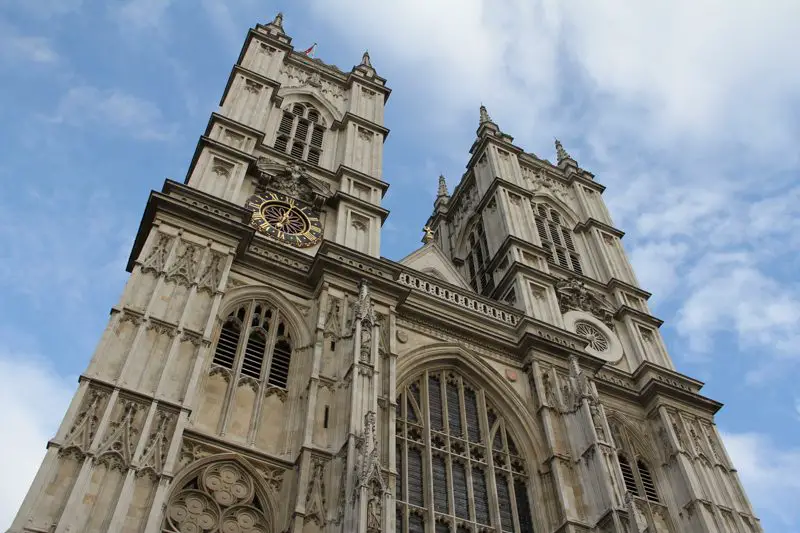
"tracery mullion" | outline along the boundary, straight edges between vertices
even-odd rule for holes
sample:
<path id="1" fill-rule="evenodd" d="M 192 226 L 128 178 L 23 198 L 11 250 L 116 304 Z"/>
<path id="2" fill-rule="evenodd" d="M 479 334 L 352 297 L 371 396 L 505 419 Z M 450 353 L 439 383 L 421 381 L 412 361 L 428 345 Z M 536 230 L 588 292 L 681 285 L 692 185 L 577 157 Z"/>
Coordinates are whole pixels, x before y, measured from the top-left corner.
<path id="1" fill-rule="evenodd" d="M 498 498 L 496 490 L 495 476 L 495 468 L 493 454 L 491 428 L 489 424 L 487 403 L 484 390 L 476 390 L 478 409 L 481 424 L 483 425 L 482 432 L 482 439 L 486 463 L 486 467 L 487 487 L 489 495 L 490 509 L 490 517 L 491 525 L 498 531 L 502 530 L 500 523 Z"/>
<path id="2" fill-rule="evenodd" d="M 429 481 L 423 484 L 423 503 L 427 510 L 426 531 L 433 533 L 435 521 L 435 511 L 433 503 L 432 453 L 432 430 L 430 400 L 430 374 L 427 370 L 423 376 L 421 384 L 421 403 L 423 430 L 424 438 L 422 443 L 428 443 L 422 446 L 423 456 L 423 461 L 427 466 L 427 473 L 423 467 L 423 476 Z M 441 380 L 439 386 L 441 391 Z"/>
<path id="3" fill-rule="evenodd" d="M 248 436 L 248 443 L 254 444 L 258 429 L 258 423 L 261 419 L 261 413 L 266 389 L 268 385 L 268 374 L 270 370 L 278 328 L 275 326 L 280 318 L 280 311 L 277 309 L 273 309 L 267 305 L 267 302 L 262 302 L 262 309 L 261 328 L 268 327 L 265 351 L 261 370 L 257 396 Z M 272 319 L 267 318 L 269 314 L 272 315 Z M 257 305 L 252 305 L 253 311 Z M 244 359 L 244 352 L 241 358 Z"/>
<path id="4" fill-rule="evenodd" d="M 230 375 L 230 382 L 224 399 L 223 410 L 223 416 L 220 417 L 220 426 L 218 430 L 221 435 L 225 435 L 230 419 L 232 400 L 237 391 L 240 372 L 241 367 L 243 363 L 243 356 L 250 333 L 253 310 L 255 300 L 251 300 L 243 305 L 247 305 L 244 319 L 242 322 L 242 332 L 240 336 L 235 358 Z"/>

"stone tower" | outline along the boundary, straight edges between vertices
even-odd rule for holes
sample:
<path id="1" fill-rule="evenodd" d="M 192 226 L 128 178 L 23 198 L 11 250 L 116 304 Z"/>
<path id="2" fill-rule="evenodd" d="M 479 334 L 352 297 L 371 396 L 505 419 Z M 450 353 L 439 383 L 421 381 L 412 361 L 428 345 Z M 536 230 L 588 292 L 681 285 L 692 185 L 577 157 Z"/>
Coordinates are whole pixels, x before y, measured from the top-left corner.
<path id="1" fill-rule="evenodd" d="M 170 180 L 150 196 L 129 261 L 130 278 L 14 523 L 11 532 L 284 533 L 476 533 L 480 532 L 649 533 L 755 533 L 761 530 L 712 422 L 720 404 L 699 394 L 702 383 L 675 372 L 647 303 L 648 295 L 637 283 L 601 196 L 604 188 L 556 142 L 557 164 L 523 151 L 482 110 L 468 168 L 451 196 L 442 177 L 421 247 L 398 263 L 380 257 L 380 229 L 388 213 L 380 204 L 388 185 L 382 177 L 383 109 L 390 92 L 366 53 L 348 73 L 294 50 L 280 14 L 271 23 L 251 29 L 182 184 Z"/>

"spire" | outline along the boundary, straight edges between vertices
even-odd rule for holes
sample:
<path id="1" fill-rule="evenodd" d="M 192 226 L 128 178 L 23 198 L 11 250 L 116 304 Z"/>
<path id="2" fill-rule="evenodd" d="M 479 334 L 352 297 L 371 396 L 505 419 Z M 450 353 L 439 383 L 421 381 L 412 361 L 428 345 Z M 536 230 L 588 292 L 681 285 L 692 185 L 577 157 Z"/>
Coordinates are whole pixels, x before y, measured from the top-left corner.
<path id="1" fill-rule="evenodd" d="M 283 26 L 283 12 L 278 12 L 275 17 L 273 21 L 266 25 L 268 27 L 274 28 L 278 33 L 284 33 Z"/>
<path id="2" fill-rule="evenodd" d="M 364 54 L 362 56 L 362 60 L 360 64 L 368 67 L 372 67 L 368 50 L 365 50 Z"/>
<path id="3" fill-rule="evenodd" d="M 557 139 L 555 139 L 555 144 L 557 159 L 557 163 L 560 165 L 566 162 L 571 163 L 577 165 L 577 163 L 567 151 L 563 147 L 562 143 Z"/>
<path id="4" fill-rule="evenodd" d="M 489 115 L 485 106 L 481 104 L 480 109 L 480 124 L 493 123 L 492 119 Z"/>
<path id="5" fill-rule="evenodd" d="M 445 177 L 442 175 L 439 176 L 438 184 L 437 199 L 444 197 L 449 197 L 449 194 L 447 188 Z"/>

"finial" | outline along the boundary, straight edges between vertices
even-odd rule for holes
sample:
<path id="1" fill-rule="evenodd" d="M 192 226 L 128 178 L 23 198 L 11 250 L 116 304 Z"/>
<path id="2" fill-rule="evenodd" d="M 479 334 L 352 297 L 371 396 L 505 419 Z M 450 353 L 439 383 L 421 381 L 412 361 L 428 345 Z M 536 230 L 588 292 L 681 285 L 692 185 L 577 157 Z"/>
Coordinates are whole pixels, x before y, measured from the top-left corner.
<path id="1" fill-rule="evenodd" d="M 423 228 L 424 235 L 423 236 L 422 243 L 427 244 L 431 242 L 435 239 L 435 235 L 434 231 L 430 226 L 426 225 Z"/>
<path id="2" fill-rule="evenodd" d="M 492 122 L 492 120 L 487 111 L 486 107 L 482 104 L 481 103 L 480 110 L 480 124 L 482 124 Z"/>
<path id="3" fill-rule="evenodd" d="M 557 157 L 557 162 L 560 164 L 562 161 L 569 160 L 575 161 L 570 155 L 563 147 L 561 142 L 557 139 L 555 139 L 555 145 Z"/>
<path id="4" fill-rule="evenodd" d="M 439 176 L 438 185 L 437 198 L 440 198 L 449 196 L 446 183 L 445 177 L 442 175 Z"/>
<path id="5" fill-rule="evenodd" d="M 283 16 L 283 12 L 278 12 L 275 17 L 272 23 L 275 26 L 281 29 L 282 29 Z"/>
<path id="6" fill-rule="evenodd" d="M 365 50 L 364 54 L 362 56 L 362 60 L 360 64 L 368 67 L 372 67 L 368 50 Z"/>

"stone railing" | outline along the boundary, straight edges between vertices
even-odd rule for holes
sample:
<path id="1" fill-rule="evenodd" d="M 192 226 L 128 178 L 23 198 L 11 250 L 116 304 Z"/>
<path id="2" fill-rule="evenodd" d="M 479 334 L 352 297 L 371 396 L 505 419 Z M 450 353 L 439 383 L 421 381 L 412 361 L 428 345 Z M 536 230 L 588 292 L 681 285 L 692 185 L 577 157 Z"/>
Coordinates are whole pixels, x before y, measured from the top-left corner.
<path id="1" fill-rule="evenodd" d="M 409 273 L 405 272 L 400 274 L 398 281 L 404 285 L 427 293 L 436 297 L 453 303 L 459 306 L 513 326 L 517 325 L 521 316 L 509 312 L 448 288 L 441 287 L 434 283 L 417 277 Z"/>

